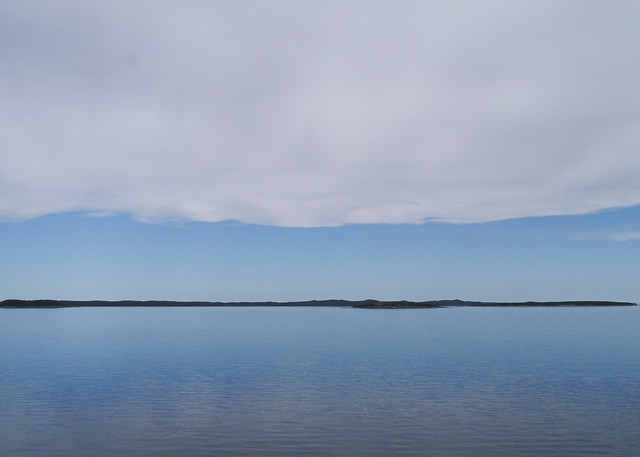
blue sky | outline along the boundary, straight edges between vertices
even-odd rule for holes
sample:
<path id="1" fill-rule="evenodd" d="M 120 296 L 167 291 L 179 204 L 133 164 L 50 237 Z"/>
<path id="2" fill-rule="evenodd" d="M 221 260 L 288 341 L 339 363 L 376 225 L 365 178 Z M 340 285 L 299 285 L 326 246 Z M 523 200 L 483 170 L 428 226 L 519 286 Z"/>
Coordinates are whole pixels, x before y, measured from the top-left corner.
<path id="1" fill-rule="evenodd" d="M 133 1 L 0 2 L 0 174 L 1 296 L 18 298 L 228 300 L 289 300 L 343 298 L 524 300 L 529 299 L 638 299 L 634 279 L 640 228 L 637 223 L 640 200 L 640 50 L 637 45 L 640 5 L 637 1 L 541 0 L 471 2 L 451 0 L 359 0 Z"/>
<path id="2" fill-rule="evenodd" d="M 337 227 L 303 228 L 270 227 L 229 222 L 213 223 L 198 222 L 159 224 L 140 223 L 125 215 L 97 218 L 75 213 L 52 215 L 17 223 L 0 223 L 0 288 L 5 298 L 218 300 L 279 301 L 335 298 L 358 299 L 370 298 L 415 300 L 457 298 L 479 300 L 555 300 L 592 299 L 638 301 L 640 289 L 637 279 L 640 255 L 640 206 L 580 216 L 558 216 L 472 224 L 427 223 L 423 224 L 360 224 Z M 636 239 L 617 241 L 635 232 Z"/>

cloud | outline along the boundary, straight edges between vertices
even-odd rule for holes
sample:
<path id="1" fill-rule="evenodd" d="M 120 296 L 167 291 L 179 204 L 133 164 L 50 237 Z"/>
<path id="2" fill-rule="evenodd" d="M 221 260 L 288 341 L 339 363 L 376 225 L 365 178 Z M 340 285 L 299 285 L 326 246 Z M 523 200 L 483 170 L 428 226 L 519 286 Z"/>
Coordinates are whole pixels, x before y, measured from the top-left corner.
<path id="1" fill-rule="evenodd" d="M 205 221 L 233 220 L 283 226 L 320 226 L 350 223 L 398 223 L 427 221 L 474 222 L 529 216 L 572 214 L 640 204 L 640 66 L 636 39 L 640 4 L 633 2 L 566 1 L 482 2 L 432 1 L 269 1 L 223 2 L 185 1 L 91 2 L 63 0 L 56 2 L 17 2 L 0 6 L 3 65 L 0 90 L 0 219 L 23 219 L 62 211 L 83 211 L 99 214 L 127 212 L 142 220 L 183 219 Z"/>
<path id="2" fill-rule="evenodd" d="M 637 239 L 640 239 L 640 232 L 622 232 L 613 235 L 612 238 L 616 241 L 624 242 Z"/>

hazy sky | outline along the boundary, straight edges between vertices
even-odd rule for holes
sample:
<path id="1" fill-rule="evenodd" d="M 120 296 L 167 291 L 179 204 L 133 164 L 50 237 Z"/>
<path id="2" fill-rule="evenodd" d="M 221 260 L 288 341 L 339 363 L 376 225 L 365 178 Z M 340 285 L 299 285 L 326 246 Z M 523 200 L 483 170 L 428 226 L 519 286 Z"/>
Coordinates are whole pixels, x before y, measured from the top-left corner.
<path id="1" fill-rule="evenodd" d="M 624 256 L 639 254 L 640 156 L 640 4 L 636 1 L 427 1 L 292 1 L 37 0 L 0 2 L 0 246 L 6 251 L 0 260 L 0 297 L 247 299 L 365 298 L 376 295 L 391 298 L 610 298 L 636 300 L 640 290 L 627 276 L 638 272 L 638 263 Z M 564 279 L 545 273 L 544 253 L 564 269 Z M 601 258 L 602 264 L 585 274 L 584 256 Z M 525 270 L 518 270 L 518 260 L 532 260 Z"/>

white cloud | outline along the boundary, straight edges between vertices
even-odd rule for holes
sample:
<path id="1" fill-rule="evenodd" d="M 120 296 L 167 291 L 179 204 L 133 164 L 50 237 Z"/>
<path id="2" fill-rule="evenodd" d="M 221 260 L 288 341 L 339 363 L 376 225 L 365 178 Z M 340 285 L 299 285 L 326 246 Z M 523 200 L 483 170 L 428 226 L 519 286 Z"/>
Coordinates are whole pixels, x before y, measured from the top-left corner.
<path id="1" fill-rule="evenodd" d="M 640 239 L 640 232 L 636 231 L 637 232 L 624 232 L 618 233 L 613 235 L 612 238 L 616 241 L 624 242 L 636 239 Z"/>
<path id="2" fill-rule="evenodd" d="M 2 69 L 0 92 L 0 219 L 22 219 L 60 211 L 128 212 L 143 220 L 182 218 L 205 221 L 232 219 L 255 223 L 298 226 L 337 225 L 345 223 L 445 221 L 464 222 L 584 212 L 640 204 L 640 73 L 637 34 L 640 6 L 637 2 L 553 1 L 426 2 L 258 1 L 237 2 L 165 1 L 66 2 L 19 2 L 0 6 Z"/>

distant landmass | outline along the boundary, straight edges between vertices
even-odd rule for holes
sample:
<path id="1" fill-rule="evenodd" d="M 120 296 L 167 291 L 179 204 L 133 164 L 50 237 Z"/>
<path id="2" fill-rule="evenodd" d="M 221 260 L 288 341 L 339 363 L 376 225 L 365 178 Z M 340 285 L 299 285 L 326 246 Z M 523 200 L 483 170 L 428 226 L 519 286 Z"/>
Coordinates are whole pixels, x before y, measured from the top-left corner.
<path id="1" fill-rule="evenodd" d="M 341 300 L 319 300 L 284 302 L 219 302 L 197 301 L 137 301 L 133 300 L 113 301 L 96 300 L 88 301 L 56 300 L 30 300 L 8 299 L 0 302 L 0 308 L 62 308 L 85 307 L 342 307 L 372 309 L 401 309 L 424 308 L 473 307 L 583 307 L 606 306 L 637 306 L 638 303 L 610 301 L 563 301 L 541 302 L 532 301 L 522 302 L 489 302 L 454 300 L 437 300 L 416 302 L 412 301 L 382 301 L 371 299 L 359 301 Z"/>

